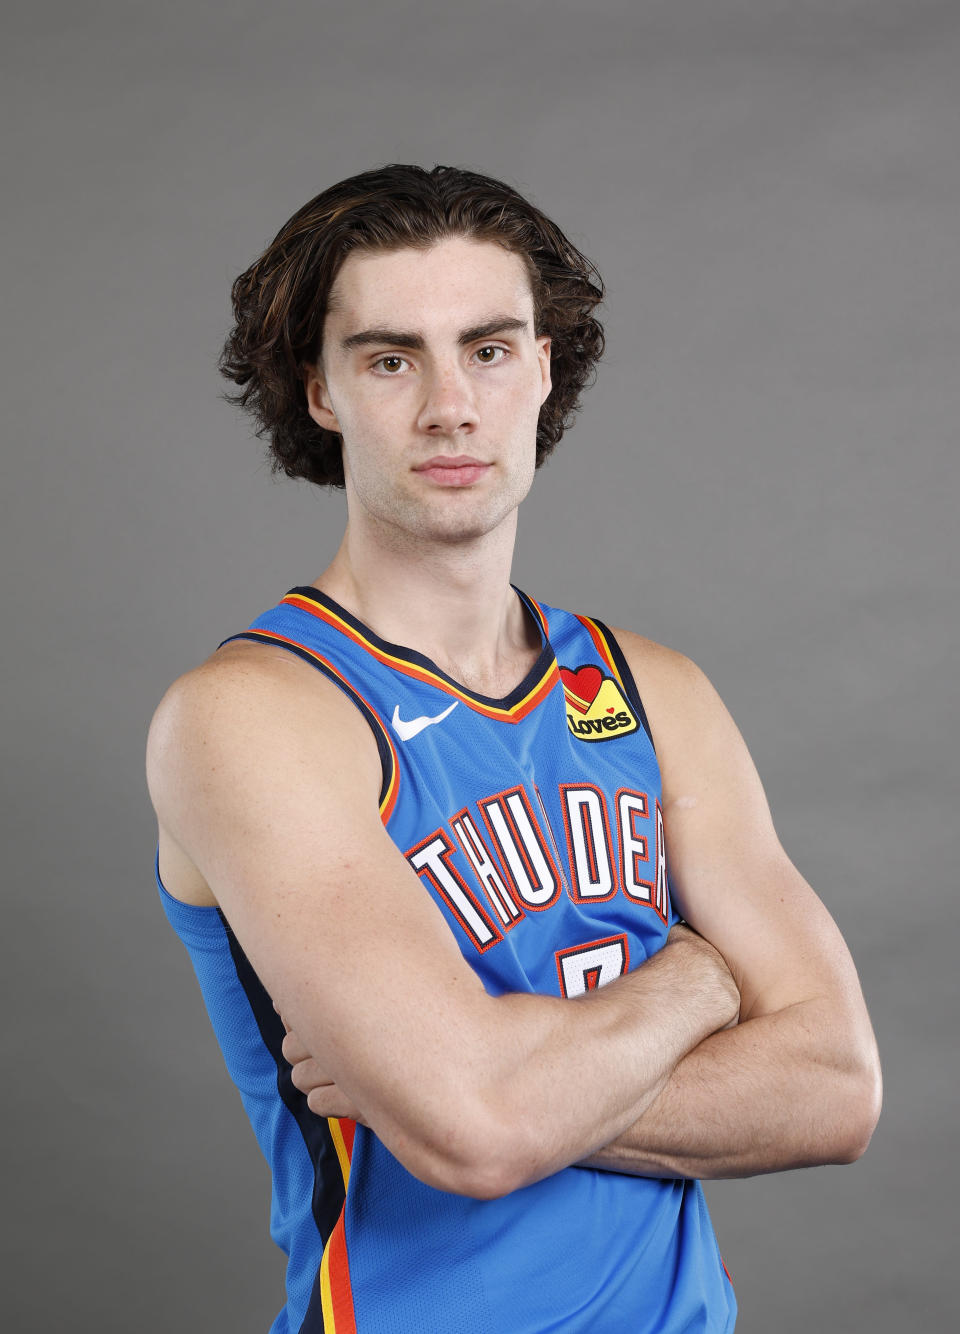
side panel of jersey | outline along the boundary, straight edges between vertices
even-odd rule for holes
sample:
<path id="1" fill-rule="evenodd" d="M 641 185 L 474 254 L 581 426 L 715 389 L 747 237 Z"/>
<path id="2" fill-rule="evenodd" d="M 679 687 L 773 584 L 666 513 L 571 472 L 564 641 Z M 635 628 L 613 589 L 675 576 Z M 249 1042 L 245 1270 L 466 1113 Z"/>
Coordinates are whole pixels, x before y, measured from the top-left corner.
<path id="1" fill-rule="evenodd" d="M 285 1306 L 271 1326 L 270 1334 L 291 1334 L 300 1329 L 313 1293 L 321 1255 L 342 1211 L 349 1167 L 338 1122 L 314 1117 L 290 1080 L 290 1068 L 279 1050 L 284 1035 L 281 1021 L 219 909 L 183 903 L 169 894 L 161 879 L 158 853 L 153 868 L 165 916 L 188 949 L 216 1038 L 272 1175 L 270 1234 L 287 1256 Z"/>

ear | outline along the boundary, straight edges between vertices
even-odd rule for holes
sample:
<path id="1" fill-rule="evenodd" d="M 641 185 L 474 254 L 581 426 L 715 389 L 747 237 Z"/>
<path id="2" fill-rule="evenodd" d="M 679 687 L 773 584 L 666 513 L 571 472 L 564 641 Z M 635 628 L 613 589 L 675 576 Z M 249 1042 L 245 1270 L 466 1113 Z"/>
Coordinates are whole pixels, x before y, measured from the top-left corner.
<path id="1" fill-rule="evenodd" d="M 304 374 L 304 381 L 308 412 L 312 419 L 320 426 L 335 433 L 342 434 L 340 426 L 333 408 L 319 362 L 315 366 L 307 365 Z"/>
<path id="2" fill-rule="evenodd" d="M 541 407 L 549 396 L 552 389 L 552 382 L 550 370 L 551 344 L 551 339 L 545 335 L 536 339 L 538 358 L 540 365 L 543 386 L 541 400 Z"/>

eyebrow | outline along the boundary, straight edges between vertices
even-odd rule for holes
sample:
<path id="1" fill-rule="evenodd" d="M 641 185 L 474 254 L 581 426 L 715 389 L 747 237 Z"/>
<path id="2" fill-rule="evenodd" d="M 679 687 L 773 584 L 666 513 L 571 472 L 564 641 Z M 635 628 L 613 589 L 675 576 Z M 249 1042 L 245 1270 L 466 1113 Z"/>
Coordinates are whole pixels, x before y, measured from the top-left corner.
<path id="1" fill-rule="evenodd" d="M 340 345 L 344 351 L 371 345 L 389 345 L 414 350 L 425 350 L 425 340 L 419 332 L 376 327 L 351 334 L 343 338 Z M 458 334 L 458 344 L 465 345 L 481 339 L 511 332 L 520 332 L 529 329 L 528 321 L 512 317 L 497 317 L 462 331 Z"/>

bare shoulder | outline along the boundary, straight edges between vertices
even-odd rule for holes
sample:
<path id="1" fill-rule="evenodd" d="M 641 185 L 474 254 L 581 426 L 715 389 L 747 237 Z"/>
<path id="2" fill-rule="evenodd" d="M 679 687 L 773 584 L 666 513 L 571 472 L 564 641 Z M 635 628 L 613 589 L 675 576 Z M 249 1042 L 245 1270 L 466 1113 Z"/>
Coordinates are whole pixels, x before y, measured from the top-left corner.
<path id="1" fill-rule="evenodd" d="M 681 837 L 681 825 L 704 825 L 708 813 L 726 829 L 738 828 L 745 837 L 749 829 L 752 847 L 761 855 L 782 855 L 762 783 L 737 725 L 705 672 L 686 655 L 624 630 L 614 631 L 633 675 L 647 715 L 661 773 L 664 819 L 672 824 L 675 850 Z M 695 808 L 699 818 L 691 818 Z"/>
<path id="2" fill-rule="evenodd" d="M 230 806 L 234 819 L 242 818 L 243 799 L 266 820 L 276 793 L 290 792 L 290 805 L 350 792 L 361 811 L 368 806 L 375 819 L 382 772 L 374 735 L 360 711 L 334 683 L 282 648 L 240 641 L 217 650 L 208 660 L 177 678 L 165 692 L 151 720 L 146 747 L 146 776 L 159 827 L 161 879 L 174 896 L 200 905 L 217 903 L 207 872 L 201 869 L 205 830 L 199 827 L 202 817 Z"/>
<path id="3" fill-rule="evenodd" d="M 696 664 L 682 653 L 632 631 L 617 627 L 613 632 L 635 676 L 639 673 L 645 677 L 662 678 L 666 681 L 676 681 L 686 676 L 702 675 Z"/>
<path id="4" fill-rule="evenodd" d="M 662 746 L 685 735 L 702 735 L 705 725 L 733 725 L 718 693 L 703 670 L 685 654 L 628 630 L 617 628 L 613 632 L 631 671 L 648 716 L 655 746 L 660 753 Z"/>
<path id="5" fill-rule="evenodd" d="M 312 743 L 326 752 L 340 751 L 376 759 L 377 753 L 369 728 L 358 709 L 331 680 L 282 648 L 242 642 L 222 648 L 200 665 L 182 675 L 167 689 L 153 716 L 147 738 L 148 772 L 160 778 L 182 753 L 195 757 L 217 748 L 248 753 L 252 762 L 264 758 L 252 752 L 251 745 L 264 741 L 273 750 L 308 732 Z"/>

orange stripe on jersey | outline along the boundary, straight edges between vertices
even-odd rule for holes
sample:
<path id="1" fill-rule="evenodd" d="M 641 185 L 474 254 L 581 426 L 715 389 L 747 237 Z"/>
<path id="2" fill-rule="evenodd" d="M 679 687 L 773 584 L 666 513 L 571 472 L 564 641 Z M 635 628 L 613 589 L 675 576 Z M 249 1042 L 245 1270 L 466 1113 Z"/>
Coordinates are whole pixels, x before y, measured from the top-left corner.
<path id="1" fill-rule="evenodd" d="M 515 724 L 527 716 L 553 688 L 559 679 L 559 669 L 555 660 L 550 664 L 537 684 L 519 701 L 510 708 L 502 708 L 483 702 L 468 691 L 459 687 L 436 672 L 380 648 L 348 622 L 329 608 L 302 595 L 293 593 L 284 597 L 280 602 L 305 611 L 335 628 L 382 663 L 412 678 L 436 687 L 460 700 L 473 710 L 491 718 Z M 545 619 L 538 608 L 541 621 L 545 625 Z"/>
<path id="2" fill-rule="evenodd" d="M 344 1212 L 341 1212 L 323 1254 L 320 1273 L 321 1303 L 325 1334 L 356 1334 L 356 1324 L 345 1237 Z"/>
<path id="3" fill-rule="evenodd" d="M 323 671 L 333 676 L 346 687 L 346 691 L 362 703 L 377 726 L 389 750 L 391 758 L 390 773 L 379 803 L 380 818 L 384 826 L 388 823 L 396 804 L 399 784 L 399 767 L 397 754 L 387 727 L 377 712 L 349 680 L 326 658 L 298 641 L 277 632 L 257 629 L 249 631 L 235 638 L 254 638 L 262 642 L 274 642 L 287 645 L 322 665 Z"/>
<path id="4" fill-rule="evenodd" d="M 345 1204 L 323 1251 L 320 1274 L 321 1302 L 325 1334 L 356 1334 L 356 1327 L 345 1235 Z M 345 1193 L 348 1189 L 356 1123 L 350 1119 L 326 1118 L 343 1176 Z"/>
<path id="5" fill-rule="evenodd" d="M 545 638 L 549 640 L 549 624 L 541 606 L 532 598 L 528 595 L 524 593 L 523 597 L 534 612 L 540 622 Z"/>
<path id="6" fill-rule="evenodd" d="M 388 824 L 396 804 L 399 786 L 399 769 L 395 750 L 389 737 L 387 737 L 393 756 L 393 767 L 387 787 L 380 801 L 380 812 L 381 820 L 385 827 Z"/>
<path id="7" fill-rule="evenodd" d="M 339 1121 L 339 1125 L 349 1159 L 352 1163 L 353 1147 L 357 1123 L 353 1120 L 344 1118 Z"/>
<path id="8" fill-rule="evenodd" d="M 608 647 L 606 639 L 595 622 L 582 614 L 576 617 L 587 630 L 598 652 L 621 687 L 624 688 L 624 684 L 613 657 Z"/>

